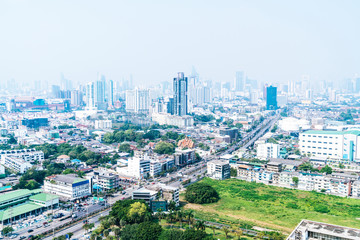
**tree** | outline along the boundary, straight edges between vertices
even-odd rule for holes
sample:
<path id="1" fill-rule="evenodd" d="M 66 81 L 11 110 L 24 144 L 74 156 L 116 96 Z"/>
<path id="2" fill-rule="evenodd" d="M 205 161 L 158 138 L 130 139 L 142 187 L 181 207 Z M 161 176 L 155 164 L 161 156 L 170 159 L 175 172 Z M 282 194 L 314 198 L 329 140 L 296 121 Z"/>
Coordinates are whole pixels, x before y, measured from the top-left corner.
<path id="1" fill-rule="evenodd" d="M 123 240 L 137 240 L 137 232 L 138 224 L 132 224 L 130 225 L 126 225 L 122 230 L 120 235 L 120 239 Z"/>
<path id="2" fill-rule="evenodd" d="M 187 187 L 186 191 L 185 196 L 186 201 L 193 203 L 200 204 L 217 202 L 220 198 L 218 194 L 214 188 L 207 184 L 198 182 L 191 185 Z"/>
<path id="3" fill-rule="evenodd" d="M 136 202 L 132 204 L 131 205 L 127 215 L 129 220 L 130 219 L 133 222 L 138 223 L 144 221 L 146 217 L 149 213 L 148 208 L 146 204 L 141 202 Z"/>
<path id="4" fill-rule="evenodd" d="M 236 168 L 230 168 L 230 176 L 235 177 L 237 176 L 237 172 Z"/>
<path id="5" fill-rule="evenodd" d="M 224 233 L 226 238 L 228 238 L 228 234 L 230 230 L 229 229 L 229 228 L 224 226 L 223 228 L 222 226 L 222 229 Z"/>
<path id="6" fill-rule="evenodd" d="M 332 168 L 327 165 L 321 169 L 320 172 L 322 173 L 326 173 L 328 176 L 328 174 L 332 174 Z"/>
<path id="7" fill-rule="evenodd" d="M 131 149 L 130 144 L 126 143 L 124 143 L 120 145 L 119 150 L 121 152 L 130 153 L 131 151 Z"/>
<path id="8" fill-rule="evenodd" d="M 144 204 L 146 208 L 146 212 L 143 219 L 142 220 L 151 218 L 151 215 L 150 210 L 145 201 L 141 200 L 121 200 L 123 201 L 118 201 L 113 205 L 109 215 L 110 217 L 113 216 L 116 218 L 116 222 L 122 227 L 123 227 L 128 223 L 134 223 L 132 219 L 129 218 L 129 212 L 135 202 L 143 203 Z M 131 216 L 135 211 L 135 208 L 133 208 Z"/>
<path id="9" fill-rule="evenodd" d="M 154 152 L 158 153 L 159 154 L 173 154 L 175 152 L 175 148 L 173 144 L 166 142 L 160 141 L 162 142 L 157 143 L 155 147 Z"/>
<path id="10" fill-rule="evenodd" d="M 164 231 L 164 229 L 159 237 L 159 240 L 181 240 L 182 234 L 183 236 L 183 231 L 176 229 L 173 229 L 169 230 Z"/>
<path id="11" fill-rule="evenodd" d="M 238 239 L 241 239 L 242 234 L 243 236 L 243 231 L 240 229 L 239 229 L 235 231 L 235 233 Z"/>
<path id="12" fill-rule="evenodd" d="M 4 227 L 2 231 L 2 234 L 5 235 L 5 236 L 14 231 L 14 229 L 10 226 L 6 226 L 8 227 Z"/>
<path id="13" fill-rule="evenodd" d="M 162 227 L 157 223 L 153 222 L 144 222 L 139 224 L 136 232 L 136 236 L 138 240 L 149 240 L 158 239 L 162 231 Z"/>
<path id="14" fill-rule="evenodd" d="M 201 230 L 204 231 L 206 227 L 205 224 L 205 222 L 200 220 L 201 221 L 197 221 L 195 225 L 195 227 L 197 230 Z"/>
<path id="15" fill-rule="evenodd" d="M 292 180 L 295 185 L 296 186 L 297 186 L 299 182 L 299 178 L 297 177 L 293 177 Z"/>
<path id="16" fill-rule="evenodd" d="M 193 229 L 186 229 L 188 230 L 184 231 L 180 239 L 183 240 L 202 240 L 206 239 L 206 233 L 203 231 L 201 231 Z"/>
<path id="17" fill-rule="evenodd" d="M 213 233 L 214 237 L 215 235 L 216 226 L 214 225 L 210 225 L 211 230 L 212 229 Z"/>

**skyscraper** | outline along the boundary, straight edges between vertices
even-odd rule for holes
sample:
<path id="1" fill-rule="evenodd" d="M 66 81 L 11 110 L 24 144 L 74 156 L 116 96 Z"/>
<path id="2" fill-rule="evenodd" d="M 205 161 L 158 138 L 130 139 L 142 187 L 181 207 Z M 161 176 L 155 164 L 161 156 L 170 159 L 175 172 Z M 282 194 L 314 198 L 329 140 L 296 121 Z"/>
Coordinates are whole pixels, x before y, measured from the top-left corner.
<path id="1" fill-rule="evenodd" d="M 237 91 L 244 91 L 245 85 L 245 73 L 242 71 L 237 71 L 235 77 L 234 86 L 234 90 Z"/>
<path id="2" fill-rule="evenodd" d="M 187 77 L 184 77 L 184 73 L 179 71 L 178 76 L 178 77 L 173 79 L 174 102 L 174 115 L 177 115 L 182 116 L 187 115 L 188 111 L 188 81 Z"/>
<path id="3" fill-rule="evenodd" d="M 94 109 L 95 107 L 95 95 L 94 86 L 95 86 L 94 82 L 89 82 L 86 86 L 86 105 L 88 109 Z"/>
<path id="4" fill-rule="evenodd" d="M 270 86 L 266 88 L 266 109 L 269 110 L 276 110 L 277 108 L 277 87 Z"/>

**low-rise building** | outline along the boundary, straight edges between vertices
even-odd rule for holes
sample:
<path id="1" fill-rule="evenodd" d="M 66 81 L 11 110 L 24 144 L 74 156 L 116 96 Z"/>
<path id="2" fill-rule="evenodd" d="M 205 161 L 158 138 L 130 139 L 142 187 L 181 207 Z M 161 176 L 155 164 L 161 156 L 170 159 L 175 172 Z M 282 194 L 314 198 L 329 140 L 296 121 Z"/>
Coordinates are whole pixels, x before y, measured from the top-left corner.
<path id="1" fill-rule="evenodd" d="M 176 149 L 176 152 L 174 153 L 175 165 L 178 166 L 187 166 L 185 165 L 191 164 L 195 162 L 195 150 L 189 149 L 179 150 L 181 149 Z"/>
<path id="2" fill-rule="evenodd" d="M 229 178 L 230 178 L 230 167 L 229 162 L 226 161 L 214 160 L 207 163 L 207 173 L 210 177 L 214 179 L 223 180 Z"/>
<path id="3" fill-rule="evenodd" d="M 360 239 L 360 229 L 351 228 L 335 225 L 307 220 L 302 220 L 299 224 L 288 237 L 287 240 L 313 240 L 317 239 L 332 240 L 356 240 Z"/>
<path id="4" fill-rule="evenodd" d="M 118 175 L 112 173 L 106 172 L 95 171 L 94 174 L 94 179 L 93 183 L 95 184 L 95 183 L 103 190 L 108 191 L 106 190 L 117 189 L 120 185 L 120 179 Z"/>
<path id="5" fill-rule="evenodd" d="M 24 173 L 32 167 L 32 164 L 26 161 L 21 158 L 10 156 L 2 156 L 1 163 L 8 168 L 17 173 L 23 174 Z"/>
<path id="6" fill-rule="evenodd" d="M 257 148 L 256 157 L 260 159 L 264 160 L 272 158 L 278 158 L 279 156 L 280 148 L 279 144 L 271 143 L 261 143 L 257 145 Z"/>
<path id="7" fill-rule="evenodd" d="M 3 157 L 7 156 L 11 156 L 22 159 L 29 162 L 39 161 L 43 161 L 44 159 L 44 155 L 43 151 L 37 151 L 36 149 L 32 148 L 28 149 L 24 149 L 12 150 L 4 150 L 0 151 L 0 155 L 2 159 Z"/>
<path id="8" fill-rule="evenodd" d="M 75 175 L 70 174 L 68 175 L 55 175 L 45 178 L 44 185 L 44 192 L 57 195 L 63 199 L 72 201 L 78 199 L 92 195 L 91 194 L 91 184 L 90 180 L 81 178 L 75 177 Z"/>

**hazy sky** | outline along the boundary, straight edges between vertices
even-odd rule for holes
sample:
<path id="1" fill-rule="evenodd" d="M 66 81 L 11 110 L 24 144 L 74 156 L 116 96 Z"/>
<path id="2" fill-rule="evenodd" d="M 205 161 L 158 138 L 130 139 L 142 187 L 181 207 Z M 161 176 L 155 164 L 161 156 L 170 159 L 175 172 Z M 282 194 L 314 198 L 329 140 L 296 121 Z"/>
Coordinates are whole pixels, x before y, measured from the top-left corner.
<path id="1" fill-rule="evenodd" d="M 265 82 L 281 82 L 300 79 L 303 74 L 309 74 L 313 80 L 341 80 L 360 72 L 360 1 L 332 0 L 283 0 L 237 0 L 231 1 L 191 0 L 165 1 L 149 0 L 110 1 L 102 0 L 95 1 L 85 0 L 34 0 L 28 1 L 0 0 L 0 82 L 13 78 L 19 81 L 33 81 L 37 80 L 55 82 L 59 81 L 61 72 L 75 83 L 96 80 L 97 71 L 116 81 L 132 74 L 134 81 L 138 84 L 171 80 L 180 71 L 190 74 L 192 65 L 196 68 L 202 78 L 217 81 L 232 81 L 236 70 L 245 70 L 250 77 Z"/>

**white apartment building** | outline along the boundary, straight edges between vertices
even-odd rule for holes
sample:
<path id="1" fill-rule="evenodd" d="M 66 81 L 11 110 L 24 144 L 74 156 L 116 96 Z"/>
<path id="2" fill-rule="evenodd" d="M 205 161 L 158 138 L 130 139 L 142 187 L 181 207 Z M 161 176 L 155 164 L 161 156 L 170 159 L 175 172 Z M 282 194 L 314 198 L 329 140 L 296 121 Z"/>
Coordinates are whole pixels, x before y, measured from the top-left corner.
<path id="1" fill-rule="evenodd" d="M 133 90 L 127 90 L 126 93 L 126 111 L 130 112 L 141 113 L 148 113 L 149 111 L 150 104 L 149 89 L 139 89 L 137 88 Z"/>
<path id="2" fill-rule="evenodd" d="M 352 185 L 352 196 L 359 198 L 360 198 L 360 180 L 356 180 L 358 181 L 354 181 Z"/>
<path id="3" fill-rule="evenodd" d="M 207 163 L 207 173 L 210 177 L 214 179 L 223 180 L 229 178 L 230 178 L 230 167 L 229 162 L 226 161 L 214 160 Z"/>
<path id="4" fill-rule="evenodd" d="M 128 175 L 136 178 L 139 179 L 147 178 L 150 172 L 150 158 L 146 155 L 142 156 L 144 157 L 133 157 L 128 160 Z"/>
<path id="5" fill-rule="evenodd" d="M 43 161 L 44 159 L 44 154 L 42 151 L 38 151 L 35 149 L 21 149 L 17 150 L 6 150 L 0 151 L 0 155 L 2 159 L 3 157 L 7 156 L 10 156 L 23 159 L 24 160 L 28 162 L 39 161 Z"/>
<path id="6" fill-rule="evenodd" d="M 256 154 L 257 158 L 267 160 L 265 159 L 274 158 L 278 158 L 279 156 L 280 148 L 279 144 L 269 143 L 259 143 L 257 146 L 257 152 Z"/>
<path id="7" fill-rule="evenodd" d="M 81 198 L 91 195 L 91 184 L 89 180 L 76 177 L 70 174 L 68 175 L 60 175 L 50 176 L 45 179 L 44 184 L 44 192 L 54 194 L 58 196 L 63 199 L 72 201 Z"/>
<path id="8" fill-rule="evenodd" d="M 2 165 L 18 173 L 24 174 L 22 173 L 24 173 L 32 167 L 32 166 L 33 165 L 26 161 L 21 158 L 16 157 L 12 156 L 2 156 L 1 161 Z"/>
<path id="9" fill-rule="evenodd" d="M 158 176 L 160 174 L 162 170 L 162 166 L 161 162 L 160 162 L 156 160 L 150 160 L 150 173 L 149 171 L 150 176 L 155 177 L 153 176 Z"/>
<path id="10" fill-rule="evenodd" d="M 97 129 L 111 129 L 112 127 L 112 120 L 95 120 L 94 128 Z"/>
<path id="11" fill-rule="evenodd" d="M 311 130 L 300 134 L 299 142 L 300 150 L 302 154 L 309 154 L 314 157 L 324 158 L 339 159 L 343 159 L 351 161 L 360 160 L 360 130 L 336 131 L 319 131 Z"/>
<path id="12" fill-rule="evenodd" d="M 5 173 L 5 167 L 2 165 L 0 165 L 0 175 L 4 175 Z"/>

